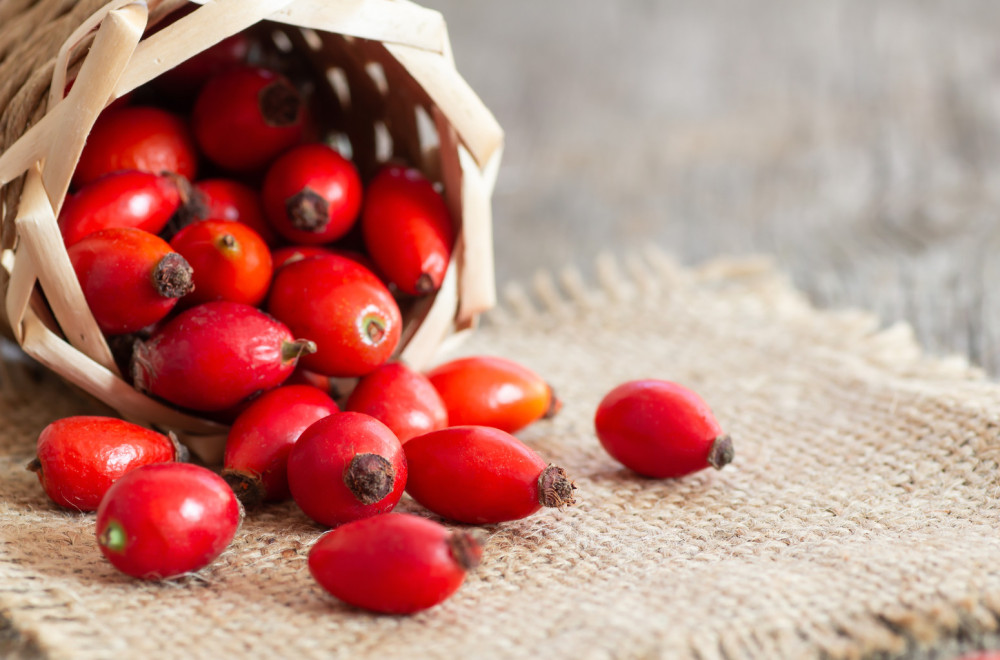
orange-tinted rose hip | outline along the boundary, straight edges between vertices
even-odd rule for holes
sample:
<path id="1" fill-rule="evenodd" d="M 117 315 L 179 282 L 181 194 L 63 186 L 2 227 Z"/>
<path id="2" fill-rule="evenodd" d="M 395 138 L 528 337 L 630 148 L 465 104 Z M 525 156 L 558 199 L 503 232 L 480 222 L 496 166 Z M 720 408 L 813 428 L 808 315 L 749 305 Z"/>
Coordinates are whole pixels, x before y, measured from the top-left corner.
<path id="1" fill-rule="evenodd" d="M 623 383 L 607 394 L 598 406 L 595 417 L 596 433 L 601 443 L 612 457 L 641 475 L 654 478 L 680 477 L 710 467 L 720 469 L 732 461 L 734 454 L 731 438 L 723 432 L 708 406 L 696 393 L 677 383 L 654 379 L 645 379 Z"/>
<path id="2" fill-rule="evenodd" d="M 524 366 L 509 359 L 492 356 L 470 356 L 449 361 L 430 370 L 426 375 L 445 401 L 450 425 L 479 425 L 490 426 L 512 433 L 543 417 L 553 417 L 562 406 L 551 387 L 538 374 Z"/>

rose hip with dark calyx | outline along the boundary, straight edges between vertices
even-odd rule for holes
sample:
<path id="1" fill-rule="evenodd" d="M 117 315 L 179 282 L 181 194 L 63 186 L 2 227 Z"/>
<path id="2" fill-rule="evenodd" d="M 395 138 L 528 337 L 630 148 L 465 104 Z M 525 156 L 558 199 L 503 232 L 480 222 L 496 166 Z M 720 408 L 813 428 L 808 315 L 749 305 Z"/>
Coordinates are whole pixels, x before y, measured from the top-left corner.
<path id="1" fill-rule="evenodd" d="M 448 415 L 443 401 L 431 382 L 422 374 L 399 362 L 392 362 L 383 365 L 361 378 L 346 402 L 345 409 L 370 415 L 386 424 L 403 444 L 416 435 L 444 428 L 448 425 Z"/>
<path id="2" fill-rule="evenodd" d="M 229 487 L 220 477 L 204 467 L 182 463 L 164 463 L 140 467 L 127 473 L 109 489 L 98 508 L 96 533 L 100 550 L 117 569 L 133 577 L 145 579 L 166 579 L 199 570 L 214 561 L 232 541 L 243 517 L 242 507 Z"/>
<path id="3" fill-rule="evenodd" d="M 193 286 L 191 266 L 162 239 L 143 230 L 130 228 L 111 228 L 92 233 L 68 248 L 67 252 L 88 304 L 101 330 L 110 336 L 135 332 L 164 318 L 175 306 L 179 298 L 190 292 Z"/>
<path id="4" fill-rule="evenodd" d="M 188 200 L 191 186 L 181 177 L 169 175 L 161 175 L 133 170 L 125 170 L 104 175 L 87 184 L 76 193 L 68 197 L 60 212 L 59 223 L 65 244 L 70 246 L 86 236 L 100 230 L 115 227 L 133 227 L 157 235 Z"/>
<path id="5" fill-rule="evenodd" d="M 197 151 L 187 125 L 179 117 L 159 108 L 144 106 L 128 106 L 103 112 L 94 124 L 74 173 L 73 182 L 76 187 L 82 186 L 106 174 L 121 170 L 138 170 L 159 174 L 171 172 L 192 181 L 197 172 Z"/>
<path id="6" fill-rule="evenodd" d="M 263 239 L 248 226 L 238 223 L 210 220 L 203 220 L 184 227 L 171 240 L 170 245 L 190 263 L 194 271 L 194 290 L 182 300 L 182 305 L 192 305 L 215 300 L 226 300 L 257 306 L 264 300 L 271 282 L 272 264 L 270 251 Z"/>
<path id="7" fill-rule="evenodd" d="M 292 447 L 306 428 L 316 421 L 339 411 L 335 402 L 326 394 L 314 387 L 306 385 L 283 385 L 256 398 L 235 420 L 227 437 L 222 474 L 244 505 L 251 506 L 264 501 L 279 501 L 290 497 L 287 478 L 287 460 Z"/>
<path id="8" fill-rule="evenodd" d="M 288 482 L 292 497 L 306 515 L 324 525 L 331 526 L 388 512 L 395 507 L 403 493 L 407 478 L 407 466 L 401 444 L 388 427 L 370 416 L 352 412 L 340 412 L 321 419 L 307 428 L 292 447 L 288 460 Z"/>
<path id="9" fill-rule="evenodd" d="M 323 144 L 306 144 L 287 151 L 270 165 L 264 180 L 262 195 L 266 218 L 273 228 L 290 242 L 301 244 L 319 244 L 328 243 L 344 236 L 356 221 L 361 206 L 362 186 L 358 172 L 352 163 L 330 147 Z"/>
<path id="10" fill-rule="evenodd" d="M 480 563 L 482 548 L 472 535 L 464 531 L 452 531 L 439 523 L 410 514 L 392 513 L 348 523 L 324 534 L 310 550 L 308 561 L 310 573 L 328 593 L 348 604 L 371 611 L 388 614 L 409 614 L 427 609 L 444 601 L 461 586 L 467 573 Z"/>
<path id="11" fill-rule="evenodd" d="M 135 342 L 132 361 L 132 374 L 135 387 L 183 407 L 203 411 L 224 411 L 239 404 L 251 394 L 276 388 L 290 375 L 302 354 L 316 349 L 307 339 L 296 340 L 285 325 L 257 309 L 241 303 L 219 301 L 202 304 L 185 311 L 156 328 L 147 340 Z"/>
<path id="12" fill-rule="evenodd" d="M 276 272 L 268 298 L 267 310 L 290 327 L 295 335 L 313 340 L 317 347 L 316 353 L 303 357 L 302 365 L 307 369 L 329 376 L 350 377 L 365 375 L 388 360 L 399 343 L 402 323 L 399 307 L 386 287 L 369 271 L 350 259 L 335 255 L 314 257 L 286 264 Z"/>
<path id="13" fill-rule="evenodd" d="M 194 197 L 204 214 L 196 219 L 239 222 L 253 229 L 269 246 L 275 244 L 278 238 L 265 219 L 259 193 L 241 182 L 225 179 L 208 179 L 194 183 Z"/>
<path id="14" fill-rule="evenodd" d="M 512 433 L 539 419 L 554 416 L 562 405 L 547 382 L 531 369 L 509 359 L 492 356 L 470 356 L 449 361 L 428 371 L 427 376 L 441 396 L 446 406 L 450 425 L 476 425 L 491 426 Z"/>
<path id="15" fill-rule="evenodd" d="M 228 170 L 238 172 L 250 172 L 261 169 L 300 140 L 304 124 L 304 104 L 300 94 L 289 80 L 277 72 L 255 67 L 243 67 L 217 74 L 205 84 L 198 95 L 192 113 L 192 127 L 198 145 L 209 160 Z"/>
<path id="16" fill-rule="evenodd" d="M 558 507 L 573 504 L 575 486 L 561 468 L 548 464 L 535 452 L 515 437 L 496 428 L 481 426 L 454 426 L 412 438 L 404 445 L 409 473 L 406 491 L 419 503 L 436 514 L 458 522 L 477 524 L 495 523 L 520 519 L 533 514 L 543 506 Z"/>
<path id="17" fill-rule="evenodd" d="M 602 445 L 615 459 L 641 475 L 656 478 L 680 477 L 710 467 L 720 469 L 733 460 L 734 452 L 730 437 L 723 432 L 707 404 L 693 391 L 676 383 L 653 378 L 624 383 L 610 391 L 599 404 L 595 416 L 596 433 Z"/>
<path id="18" fill-rule="evenodd" d="M 454 231 L 448 210 L 443 199 L 430 182 L 416 169 L 392 165 L 383 168 L 367 187 L 360 221 L 366 248 L 381 272 L 404 293 L 412 295 L 424 295 L 437 290 L 441 285 L 450 259 L 454 238 Z"/>
<path id="19" fill-rule="evenodd" d="M 38 437 L 36 457 L 27 468 L 36 472 L 43 488 L 52 501 L 63 507 L 86 511 L 96 511 L 102 498 L 111 485 L 126 473 L 143 465 L 186 459 L 187 452 L 172 438 L 121 419 L 98 416 L 73 416 L 54 421 L 45 427 Z"/>

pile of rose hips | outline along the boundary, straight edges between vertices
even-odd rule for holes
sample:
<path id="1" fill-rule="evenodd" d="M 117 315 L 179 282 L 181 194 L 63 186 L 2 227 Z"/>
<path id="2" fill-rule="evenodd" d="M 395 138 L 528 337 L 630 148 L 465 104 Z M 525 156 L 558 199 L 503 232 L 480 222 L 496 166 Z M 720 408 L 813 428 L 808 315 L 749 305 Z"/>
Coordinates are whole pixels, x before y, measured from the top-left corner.
<path id="1" fill-rule="evenodd" d="M 162 579 L 197 570 L 212 562 L 232 542 L 246 507 L 292 498 L 306 515 L 331 529 L 309 553 L 310 571 L 323 587 L 346 602 L 378 612 L 408 613 L 430 607 L 453 594 L 482 553 L 473 535 L 418 516 L 390 513 L 405 492 L 436 516 L 459 523 L 483 524 L 522 519 L 542 508 L 572 504 L 574 485 L 562 469 L 549 463 L 511 434 L 557 411 L 560 403 L 542 377 L 514 361 L 485 355 L 453 360 L 422 374 L 393 358 L 401 337 L 402 307 L 440 287 L 456 232 L 440 193 L 418 170 L 392 163 L 365 177 L 339 152 L 311 136 L 319 132 L 300 87 L 277 70 L 246 64 L 249 37 L 240 33 L 199 55 L 103 113 L 90 134 L 59 221 L 69 256 L 93 315 L 135 387 L 175 406 L 232 423 L 220 474 L 186 461 L 175 439 L 112 417 L 76 417 L 59 420 L 42 430 L 32 465 L 51 500 L 64 507 L 97 512 L 96 534 L 100 548 L 114 566 L 135 578 Z M 601 403 L 596 419 L 597 434 L 613 456 L 639 473 L 656 477 L 678 476 L 732 459 L 732 448 L 702 401 L 687 389 L 661 381 L 636 381 L 616 389 Z M 330 379 L 356 379 L 356 385 L 339 405 L 331 396 Z M 139 99 L 163 97 L 169 89 L 170 110 Z"/>

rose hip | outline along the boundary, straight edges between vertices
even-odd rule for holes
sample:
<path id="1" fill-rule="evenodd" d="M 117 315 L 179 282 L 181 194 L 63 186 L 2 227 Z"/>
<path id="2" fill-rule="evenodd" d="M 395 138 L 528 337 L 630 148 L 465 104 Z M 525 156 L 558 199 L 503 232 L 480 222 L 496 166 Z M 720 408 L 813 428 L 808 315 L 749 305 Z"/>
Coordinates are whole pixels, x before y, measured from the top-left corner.
<path id="1" fill-rule="evenodd" d="M 190 305 L 217 300 L 226 300 L 256 306 L 264 300 L 271 282 L 272 270 L 271 254 L 264 240 L 248 226 L 239 223 L 211 220 L 203 220 L 184 227 L 171 240 L 170 245 L 191 264 L 194 271 L 194 290 L 185 297 L 183 304 Z"/>
<path id="2" fill-rule="evenodd" d="M 708 406 L 697 394 L 682 385 L 657 379 L 644 379 L 625 383 L 611 390 L 599 404 L 595 416 L 596 433 L 601 443 L 612 457 L 641 475 L 656 478 L 680 477 L 711 466 L 720 469 L 732 461 L 734 454 L 730 437 L 723 432 Z"/>
<path id="3" fill-rule="evenodd" d="M 316 349 L 308 340 L 296 340 L 286 326 L 255 308 L 241 303 L 219 301 L 207 303 L 188 309 L 156 328 L 147 340 L 135 342 L 131 367 L 134 386 L 177 405 L 199 411 L 222 411 L 232 408 L 254 393 L 269 390 L 281 384 L 293 371 L 300 355 Z"/>
<path id="4" fill-rule="evenodd" d="M 266 218 L 274 229 L 290 242 L 301 244 L 321 244 L 331 242 L 345 235 L 355 222 L 361 206 L 362 186 L 359 175 L 353 164 L 333 149 L 323 144 L 307 144 L 292 149 L 280 156 L 269 168 L 264 180 L 262 195 Z"/>
<path id="5" fill-rule="evenodd" d="M 184 460 L 187 452 L 171 438 L 140 426 L 115 418 L 96 416 L 75 416 L 54 421 L 44 428 L 38 437 L 36 458 L 28 465 L 28 469 L 35 471 L 47 495 L 59 506 L 85 511 L 94 511 L 111 485 L 129 471 L 147 464 Z"/>
<path id="6" fill-rule="evenodd" d="M 345 409 L 371 415 L 388 426 L 403 444 L 416 435 L 444 428 L 448 425 L 447 410 L 438 392 L 424 375 L 399 362 L 385 364 L 360 379 L 346 402 Z"/>
<path id="7" fill-rule="evenodd" d="M 237 33 L 225 39 L 158 76 L 154 81 L 157 91 L 169 97 L 180 97 L 190 101 L 207 81 L 216 75 L 241 66 L 245 61 L 250 51 L 252 44 L 250 37 L 243 33 Z M 170 18 L 181 13 L 176 11 Z"/>
<path id="8" fill-rule="evenodd" d="M 494 523 L 520 519 L 533 514 L 543 506 L 559 507 L 573 504 L 575 486 L 562 468 L 547 464 L 538 454 L 510 434 L 495 428 L 482 426 L 454 426 L 412 438 L 404 446 L 409 473 L 406 491 L 418 502 L 434 513 L 458 522 L 477 524 Z"/>
<path id="9" fill-rule="evenodd" d="M 187 125 L 178 117 L 161 109 L 145 106 L 128 106 L 103 112 L 94 124 L 74 173 L 73 182 L 78 188 L 106 174 L 121 170 L 139 170 L 156 174 L 171 172 L 192 181 L 197 171 L 197 151 Z"/>
<path id="10" fill-rule="evenodd" d="M 105 334 L 114 335 L 135 332 L 164 318 L 175 306 L 179 298 L 190 292 L 193 286 L 191 266 L 162 239 L 143 230 L 131 228 L 111 228 L 92 233 L 68 248 L 67 252 L 88 304 L 100 328 Z"/>
<path id="11" fill-rule="evenodd" d="M 194 186 L 195 199 L 203 210 L 203 215 L 196 219 L 239 222 L 251 228 L 269 245 L 275 244 L 278 239 L 264 218 L 263 209 L 259 194 L 251 188 L 236 181 L 224 179 L 210 179 L 197 182 Z"/>
<path id="12" fill-rule="evenodd" d="M 454 231 L 448 210 L 441 196 L 418 170 L 392 165 L 383 168 L 369 184 L 360 221 L 366 249 L 380 270 L 400 291 L 412 295 L 423 295 L 435 291 L 440 287 L 448 265 L 454 240 Z"/>
<path id="13" fill-rule="evenodd" d="M 532 370 L 509 359 L 491 356 L 471 356 L 450 361 L 431 369 L 426 375 L 442 397 L 448 412 L 449 423 L 453 425 L 476 425 L 491 426 L 512 433 L 539 419 L 554 416 L 561 407 L 561 403 L 545 380 Z"/>
<path id="14" fill-rule="evenodd" d="M 402 495 L 407 478 L 407 466 L 401 444 L 388 427 L 370 416 L 352 412 L 341 412 L 326 417 L 314 423 L 303 432 L 289 454 L 287 468 L 288 483 L 293 499 L 309 517 L 322 524 L 331 526 L 392 511 Z"/>
<path id="15" fill-rule="evenodd" d="M 115 227 L 131 227 L 158 234 L 182 207 L 190 192 L 188 183 L 180 177 L 132 170 L 109 173 L 94 180 L 67 198 L 60 212 L 59 223 L 65 244 L 70 246 L 86 236 L 100 230 Z"/>
<path id="16" fill-rule="evenodd" d="M 192 126 L 197 143 L 208 159 L 228 170 L 238 172 L 252 172 L 264 167 L 282 152 L 296 144 L 302 135 L 304 123 L 304 104 L 300 94 L 289 80 L 277 72 L 255 67 L 241 67 L 218 74 L 206 82 L 197 97 L 192 113 Z"/>
<path id="17" fill-rule="evenodd" d="M 133 577 L 145 579 L 165 579 L 201 569 L 216 559 L 232 541 L 243 517 L 242 508 L 229 486 L 217 475 L 205 468 L 193 464 L 164 463 L 140 467 L 126 474 L 109 489 L 98 507 L 96 533 L 100 550 L 117 569 Z"/>
<path id="18" fill-rule="evenodd" d="M 350 259 L 335 255 L 325 255 L 288 263 L 275 273 L 267 305 L 268 311 L 285 324 L 298 336 L 310 339 L 316 343 L 317 353 L 303 357 L 304 368 L 329 376 L 350 377 L 364 375 L 388 360 L 399 343 L 402 323 L 400 310 L 388 289 L 369 271 Z"/>
<path id="19" fill-rule="evenodd" d="M 393 513 L 351 522 L 324 534 L 310 550 L 308 562 L 310 572 L 320 585 L 333 596 L 351 605 L 376 612 L 390 614 L 409 614 L 429 608 L 444 601 L 460 587 L 467 573 L 479 564 L 482 552 L 480 545 L 470 533 L 463 531 L 451 531 L 439 523 L 409 514 Z"/>
<path id="20" fill-rule="evenodd" d="M 330 397 L 315 387 L 304 385 L 284 385 L 264 394 L 252 402 L 235 420 L 227 437 L 222 475 L 246 507 L 265 501 L 278 501 L 290 497 L 286 470 L 289 452 L 304 430 L 313 423 L 338 411 L 338 407 Z"/>

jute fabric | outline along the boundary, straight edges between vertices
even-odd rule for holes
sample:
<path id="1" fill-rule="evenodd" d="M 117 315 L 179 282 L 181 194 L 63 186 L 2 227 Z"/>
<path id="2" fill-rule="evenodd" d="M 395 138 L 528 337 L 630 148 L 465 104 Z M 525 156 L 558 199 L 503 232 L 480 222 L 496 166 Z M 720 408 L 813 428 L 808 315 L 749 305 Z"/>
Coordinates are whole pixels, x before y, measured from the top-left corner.
<path id="1" fill-rule="evenodd" d="M 11 373 L 0 409 L 0 609 L 46 653 L 55 658 L 151 657 L 158 658 L 296 657 L 465 658 L 517 657 L 840 658 L 932 656 L 957 642 L 978 645 L 997 629 L 1000 605 L 1000 534 L 997 530 L 1000 388 L 961 361 L 923 357 L 905 326 L 883 329 L 866 313 L 815 311 L 766 261 L 722 261 L 686 270 L 653 253 L 621 263 L 602 262 L 598 286 L 585 285 L 573 270 L 513 288 L 483 326 L 449 355 L 486 353 L 514 358 L 544 374 L 565 402 L 561 414 L 519 433 L 521 439 L 575 477 L 579 503 L 570 509 L 542 511 L 528 519 L 482 528 L 487 544 L 482 564 L 450 601 L 413 617 L 377 616 L 350 608 L 322 592 L 308 574 L 305 556 L 323 530 L 286 503 L 251 513 L 230 549 L 209 568 L 163 584 L 142 582 L 120 575 L 102 558 L 94 542 L 94 515 L 60 511 L 48 502 L 33 474 L 23 471 L 41 427 L 58 416 L 89 408 L 51 379 L 30 383 Z M 593 432 L 592 415 L 603 394 L 623 381 L 644 376 L 680 381 L 702 394 L 735 441 L 736 459 L 729 467 L 674 480 L 646 480 L 619 466 L 602 450 Z M 399 510 L 425 513 L 405 498 Z"/>

